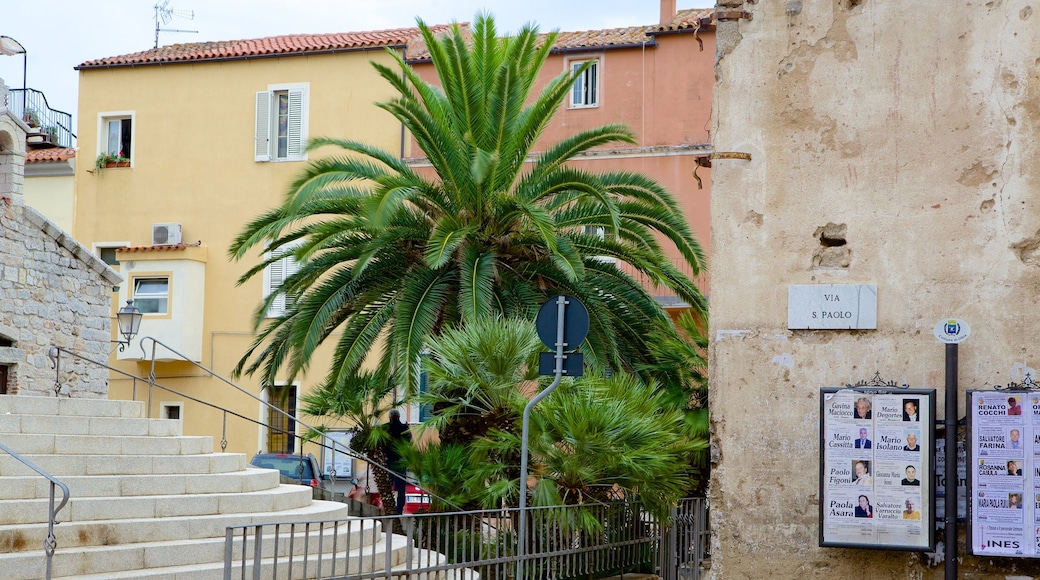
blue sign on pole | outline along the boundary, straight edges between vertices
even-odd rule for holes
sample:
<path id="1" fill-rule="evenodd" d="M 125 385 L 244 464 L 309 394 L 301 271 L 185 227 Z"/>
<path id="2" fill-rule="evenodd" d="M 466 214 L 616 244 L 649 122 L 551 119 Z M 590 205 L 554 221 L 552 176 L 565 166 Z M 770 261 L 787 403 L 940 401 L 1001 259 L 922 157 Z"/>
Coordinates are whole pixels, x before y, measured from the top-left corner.
<path id="1" fill-rule="evenodd" d="M 587 336 L 589 328 L 589 315 L 587 309 L 577 298 L 570 296 L 563 296 L 567 302 L 564 308 L 564 326 L 563 341 L 566 345 L 563 351 L 568 352 L 577 349 Z M 544 303 L 540 309 L 536 319 L 536 325 L 538 336 L 546 347 L 555 351 L 557 338 L 559 320 L 557 298 L 555 297 Z"/>

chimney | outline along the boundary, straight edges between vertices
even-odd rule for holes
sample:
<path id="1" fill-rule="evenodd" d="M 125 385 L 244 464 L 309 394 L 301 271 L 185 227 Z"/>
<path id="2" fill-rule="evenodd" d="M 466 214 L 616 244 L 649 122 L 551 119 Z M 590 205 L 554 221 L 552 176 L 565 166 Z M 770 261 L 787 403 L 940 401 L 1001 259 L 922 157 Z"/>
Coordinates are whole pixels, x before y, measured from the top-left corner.
<path id="1" fill-rule="evenodd" d="M 676 16 L 676 0 L 661 0 L 660 5 L 660 25 L 665 26 L 670 25 L 674 20 Z"/>

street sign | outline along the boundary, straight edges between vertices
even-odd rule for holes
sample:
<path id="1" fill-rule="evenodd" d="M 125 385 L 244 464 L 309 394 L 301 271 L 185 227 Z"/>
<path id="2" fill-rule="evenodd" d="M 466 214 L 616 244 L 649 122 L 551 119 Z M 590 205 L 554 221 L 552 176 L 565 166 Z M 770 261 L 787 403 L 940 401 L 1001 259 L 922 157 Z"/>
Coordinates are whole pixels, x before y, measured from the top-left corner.
<path id="1" fill-rule="evenodd" d="M 577 298 L 570 296 L 564 296 L 566 303 L 564 307 L 564 326 L 563 341 L 565 345 L 564 351 L 569 352 L 577 349 L 587 336 L 589 328 L 589 315 L 587 309 Z M 546 301 L 541 307 L 536 319 L 537 334 L 545 346 L 555 352 L 558 331 L 559 315 L 558 295 Z"/>

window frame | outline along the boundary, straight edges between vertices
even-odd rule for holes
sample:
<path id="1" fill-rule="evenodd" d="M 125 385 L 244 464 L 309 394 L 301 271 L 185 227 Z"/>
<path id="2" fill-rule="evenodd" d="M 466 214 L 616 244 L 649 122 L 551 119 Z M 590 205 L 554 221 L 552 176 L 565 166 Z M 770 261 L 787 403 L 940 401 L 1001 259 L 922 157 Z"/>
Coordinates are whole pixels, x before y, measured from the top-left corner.
<path id="1" fill-rule="evenodd" d="M 604 226 L 582 226 L 581 232 L 586 235 L 596 235 L 601 241 L 605 239 L 606 231 Z M 599 255 L 592 257 L 596 260 L 603 263 L 616 264 L 617 258 L 605 255 Z"/>
<path id="2" fill-rule="evenodd" d="M 309 83 L 270 84 L 266 90 L 256 92 L 254 134 L 254 160 L 258 162 L 294 162 L 308 160 L 306 146 L 308 135 L 309 113 Z M 278 96 L 283 93 L 286 98 L 286 120 L 285 135 L 286 151 L 284 156 L 279 156 L 278 145 L 280 134 L 278 107 Z"/>
<path id="3" fill-rule="evenodd" d="M 171 309 L 172 301 L 172 275 L 169 273 L 142 273 L 132 277 L 129 292 L 134 304 L 145 316 L 152 317 L 170 317 L 172 313 Z M 155 293 L 155 297 L 149 294 L 145 294 L 143 298 L 138 295 L 138 285 L 144 280 L 151 280 L 153 281 L 164 280 L 166 284 L 166 291 L 165 296 Z M 149 300 L 156 299 L 161 300 L 165 298 L 166 311 L 152 312 L 145 311 L 141 306 L 140 300 Z"/>
<path id="4" fill-rule="evenodd" d="M 603 55 L 578 55 L 565 60 L 565 70 L 570 73 L 587 62 L 594 62 L 575 82 L 569 91 L 568 104 L 568 109 L 578 109 L 599 108 L 602 103 L 602 77 Z M 592 89 L 592 97 L 591 102 L 585 97 L 588 91 L 582 91 L 583 95 L 582 102 L 576 102 L 575 96 L 579 86 L 589 75 L 593 76 L 594 85 Z"/>
<path id="5" fill-rule="evenodd" d="M 122 153 L 130 163 L 130 168 L 134 167 L 135 160 L 136 134 L 136 112 L 132 110 L 98 112 L 98 126 L 97 151 L 99 155 L 104 153 L 115 154 Z M 129 146 L 125 147 L 122 141 L 117 151 L 111 151 L 109 145 L 109 133 L 108 126 L 112 121 L 130 121 L 129 138 Z"/>

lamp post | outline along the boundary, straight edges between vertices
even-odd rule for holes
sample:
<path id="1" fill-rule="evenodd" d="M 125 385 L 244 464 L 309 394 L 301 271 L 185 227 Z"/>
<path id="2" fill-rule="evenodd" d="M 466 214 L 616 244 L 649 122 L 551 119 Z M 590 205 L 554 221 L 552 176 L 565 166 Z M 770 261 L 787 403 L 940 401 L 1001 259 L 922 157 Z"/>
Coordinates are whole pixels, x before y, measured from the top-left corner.
<path id="1" fill-rule="evenodd" d="M 27 95 L 27 84 L 26 80 L 27 66 L 27 51 L 18 41 L 8 36 L 0 35 L 0 54 L 11 56 L 19 54 L 23 55 L 23 81 L 22 85 L 23 101 L 23 105 L 21 113 L 23 120 L 26 113 Z"/>
<path id="2" fill-rule="evenodd" d="M 138 334 L 143 315 L 130 299 L 117 313 L 117 324 L 119 329 L 119 333 L 123 336 L 123 340 L 116 340 L 111 342 L 118 343 L 119 352 L 123 352 L 132 339 Z"/>

